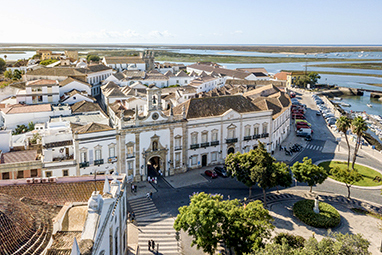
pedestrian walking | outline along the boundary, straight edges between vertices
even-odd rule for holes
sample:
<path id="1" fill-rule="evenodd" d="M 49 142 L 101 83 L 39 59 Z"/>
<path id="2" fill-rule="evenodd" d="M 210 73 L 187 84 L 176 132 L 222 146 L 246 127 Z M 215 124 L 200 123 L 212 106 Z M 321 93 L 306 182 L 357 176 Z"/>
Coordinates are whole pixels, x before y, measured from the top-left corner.
<path id="1" fill-rule="evenodd" d="M 133 211 L 131 215 L 132 221 L 133 223 L 135 219 L 135 213 Z"/>
<path id="2" fill-rule="evenodd" d="M 157 177 L 154 177 L 154 183 L 157 184 Z"/>
<path id="3" fill-rule="evenodd" d="M 150 192 L 149 194 L 149 198 L 152 199 L 152 194 L 154 193 Z"/>
<path id="4" fill-rule="evenodd" d="M 155 244 L 154 240 L 151 240 L 152 249 L 154 252 L 155 248 Z"/>
<path id="5" fill-rule="evenodd" d="M 146 196 L 149 200 L 150 198 L 150 194 L 151 193 L 147 192 Z"/>
<path id="6" fill-rule="evenodd" d="M 148 240 L 148 249 L 150 252 L 151 248 L 151 240 Z"/>
<path id="7" fill-rule="evenodd" d="M 151 179 L 150 176 L 146 177 L 149 179 L 147 179 L 150 184 Z"/>
<path id="8" fill-rule="evenodd" d="M 128 212 L 128 220 L 131 221 L 131 214 L 132 213 Z"/>

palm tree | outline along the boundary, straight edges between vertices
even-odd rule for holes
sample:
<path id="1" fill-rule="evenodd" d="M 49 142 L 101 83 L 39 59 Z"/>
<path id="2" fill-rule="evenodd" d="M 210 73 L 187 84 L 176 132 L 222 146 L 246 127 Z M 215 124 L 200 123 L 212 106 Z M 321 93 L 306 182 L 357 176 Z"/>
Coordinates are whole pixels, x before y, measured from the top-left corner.
<path id="1" fill-rule="evenodd" d="M 347 164 L 349 170 L 350 160 L 350 153 L 351 155 L 350 149 L 351 151 L 350 146 L 348 138 L 347 133 L 351 126 L 351 120 L 346 116 L 341 116 L 338 120 L 337 118 L 336 125 L 337 127 L 340 132 L 344 133 L 348 149 L 348 159 Z"/>
<path id="2" fill-rule="evenodd" d="M 351 124 L 352 132 L 357 135 L 357 140 L 354 151 L 352 166 L 353 171 L 356 159 L 357 153 L 361 144 L 361 141 L 363 133 L 368 129 L 368 127 L 364 119 L 360 116 L 354 118 Z"/>

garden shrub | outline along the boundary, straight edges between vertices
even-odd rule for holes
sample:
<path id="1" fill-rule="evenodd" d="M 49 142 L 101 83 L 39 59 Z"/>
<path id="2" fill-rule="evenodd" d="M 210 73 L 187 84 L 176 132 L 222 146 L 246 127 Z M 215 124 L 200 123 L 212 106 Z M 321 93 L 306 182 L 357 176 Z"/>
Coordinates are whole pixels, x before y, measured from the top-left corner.
<path id="1" fill-rule="evenodd" d="M 295 203 L 293 207 L 293 212 L 296 217 L 307 225 L 312 226 L 318 228 L 333 228 L 339 225 L 341 219 L 340 215 L 336 209 L 332 206 L 328 204 L 323 202 L 319 202 L 319 209 L 320 213 L 316 214 L 313 210 L 314 204 L 314 200 L 302 200 Z"/>
<path id="2" fill-rule="evenodd" d="M 303 248 L 305 243 L 305 239 L 302 236 L 290 234 L 288 233 L 282 232 L 278 234 L 273 238 L 273 239 L 275 243 L 282 245 L 282 241 L 283 239 L 285 240 L 287 245 L 294 249 L 301 248 Z"/>

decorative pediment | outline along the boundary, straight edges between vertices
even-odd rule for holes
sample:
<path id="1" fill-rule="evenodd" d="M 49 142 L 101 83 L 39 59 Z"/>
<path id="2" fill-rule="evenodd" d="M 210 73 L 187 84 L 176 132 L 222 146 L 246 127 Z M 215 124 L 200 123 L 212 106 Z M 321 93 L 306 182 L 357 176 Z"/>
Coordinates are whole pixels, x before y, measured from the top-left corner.
<path id="1" fill-rule="evenodd" d="M 135 144 L 135 143 L 131 141 L 127 143 L 126 142 L 126 147 L 134 146 Z"/>
<path id="2" fill-rule="evenodd" d="M 231 124 L 226 128 L 229 129 L 235 129 L 237 126 L 232 123 L 233 124 Z"/>

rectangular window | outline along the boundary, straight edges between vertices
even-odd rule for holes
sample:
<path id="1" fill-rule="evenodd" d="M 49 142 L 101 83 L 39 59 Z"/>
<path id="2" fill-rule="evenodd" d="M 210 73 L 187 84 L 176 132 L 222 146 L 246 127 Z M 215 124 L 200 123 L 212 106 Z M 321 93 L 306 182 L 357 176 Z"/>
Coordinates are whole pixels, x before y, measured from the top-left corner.
<path id="1" fill-rule="evenodd" d="M 248 126 L 246 127 L 245 128 L 245 136 L 250 136 L 250 127 Z"/>
<path id="2" fill-rule="evenodd" d="M 64 176 L 69 176 L 69 170 L 67 169 L 62 170 L 63 172 L 63 176 L 66 177 Z"/>
<path id="3" fill-rule="evenodd" d="M 191 135 L 191 144 L 197 144 L 198 142 L 198 138 L 197 140 L 198 136 L 198 133 L 194 133 L 192 134 Z"/>
<path id="4" fill-rule="evenodd" d="M 95 152 L 95 160 L 98 160 L 102 159 L 102 153 L 101 149 L 96 149 Z"/>
<path id="5" fill-rule="evenodd" d="M 134 161 L 129 161 L 127 162 L 128 170 L 133 170 Z"/>
<path id="6" fill-rule="evenodd" d="M 267 130 L 268 132 L 268 127 L 267 123 L 264 123 L 263 126 L 263 134 L 268 133 Z"/>
<path id="7" fill-rule="evenodd" d="M 177 138 L 175 138 L 175 148 L 177 148 L 181 147 L 181 138 L 179 137 Z"/>
<path id="8" fill-rule="evenodd" d="M 2 180 L 10 179 L 10 175 L 9 172 L 6 172 L 2 173 Z"/>
<path id="9" fill-rule="evenodd" d="M 211 161 L 217 161 L 217 152 L 212 152 L 211 155 Z"/>
<path id="10" fill-rule="evenodd" d="M 87 162 L 87 152 L 81 152 L 80 156 L 81 158 L 81 162 L 84 163 L 82 162 Z"/>
<path id="11" fill-rule="evenodd" d="M 256 126 L 254 128 L 254 135 L 258 135 L 259 133 L 259 128 L 260 127 Z"/>
<path id="12" fill-rule="evenodd" d="M 216 131 L 212 133 L 212 141 L 218 141 L 218 132 Z"/>
<path id="13" fill-rule="evenodd" d="M 235 137 L 235 129 L 231 128 L 232 129 L 228 129 L 228 139 L 236 138 Z"/>
<path id="14" fill-rule="evenodd" d="M 115 147 L 113 146 L 111 147 L 109 147 L 109 157 L 115 157 Z"/>
<path id="15" fill-rule="evenodd" d="M 192 156 L 191 161 L 191 165 L 193 166 L 197 165 L 198 161 L 198 156 L 196 155 L 194 156 Z"/>
<path id="16" fill-rule="evenodd" d="M 17 171 L 17 179 L 19 179 L 24 178 L 24 171 Z"/>
<path id="17" fill-rule="evenodd" d="M 37 177 L 38 176 L 38 172 L 37 169 L 31 169 L 30 172 L 31 177 Z"/>
<path id="18" fill-rule="evenodd" d="M 181 153 L 176 153 L 175 156 L 175 167 L 180 167 L 181 155 Z"/>
<path id="19" fill-rule="evenodd" d="M 134 157 L 134 146 L 127 146 L 126 149 L 127 157 Z"/>
<path id="20" fill-rule="evenodd" d="M 206 143 L 208 140 L 208 133 L 206 132 L 204 133 L 202 133 L 202 138 L 201 136 L 202 140 L 202 143 Z"/>
<path id="21" fill-rule="evenodd" d="M 46 171 L 45 173 L 46 177 L 51 177 L 52 176 L 52 172 L 50 171 Z"/>

